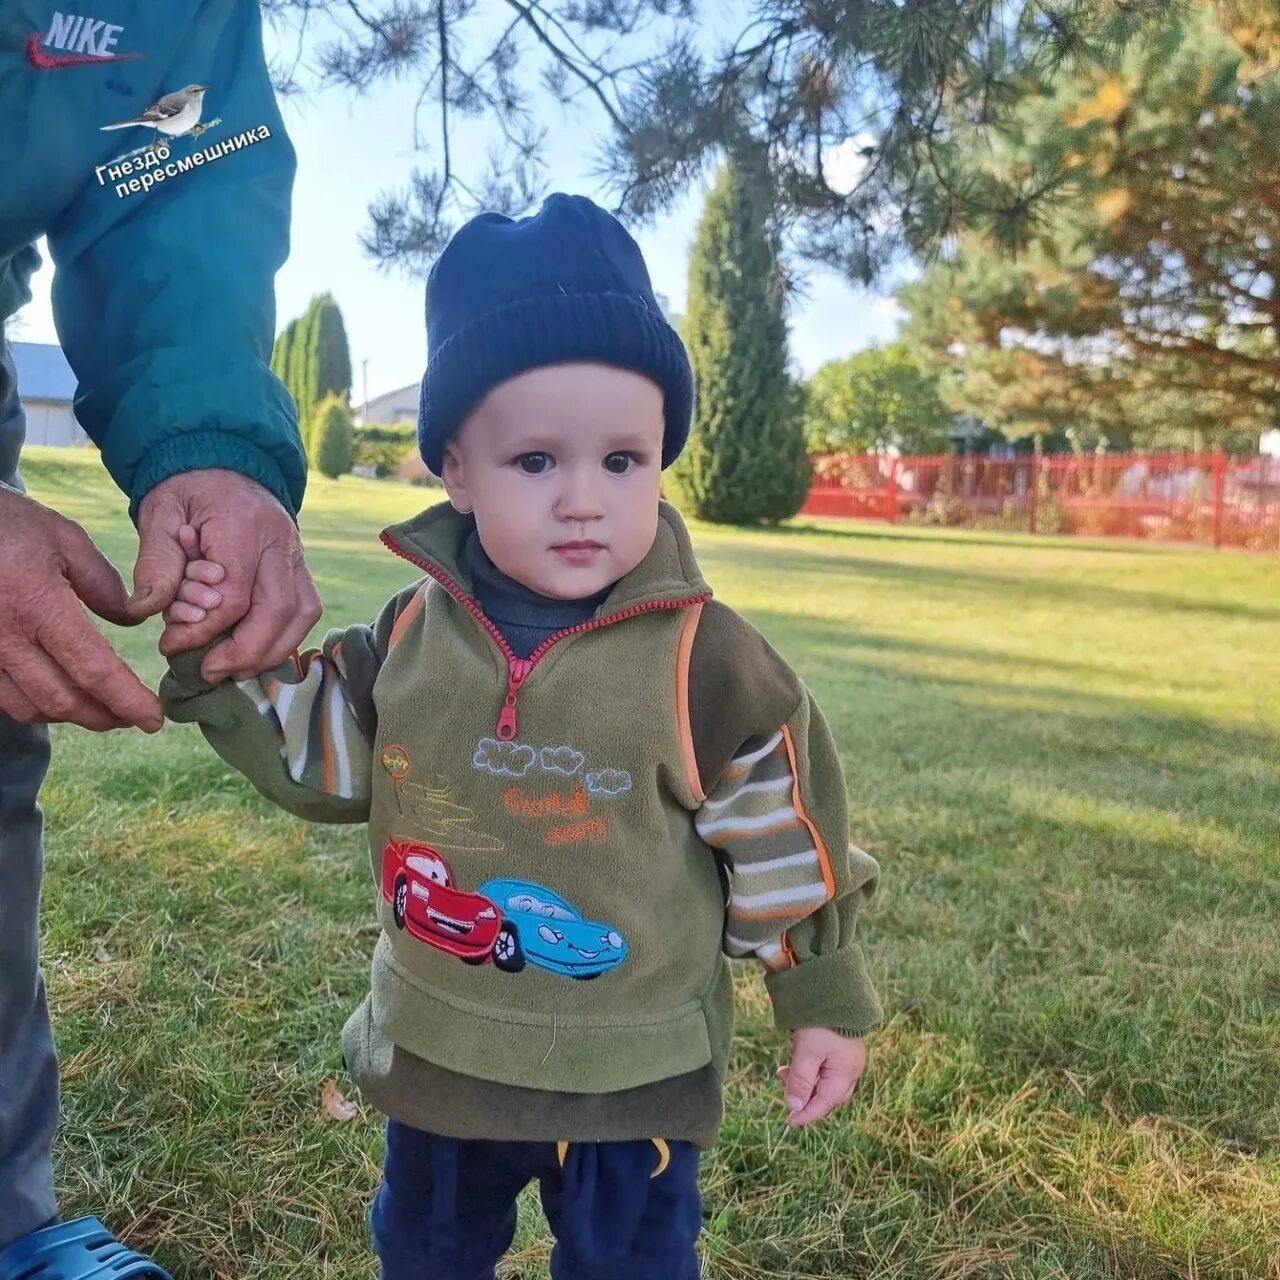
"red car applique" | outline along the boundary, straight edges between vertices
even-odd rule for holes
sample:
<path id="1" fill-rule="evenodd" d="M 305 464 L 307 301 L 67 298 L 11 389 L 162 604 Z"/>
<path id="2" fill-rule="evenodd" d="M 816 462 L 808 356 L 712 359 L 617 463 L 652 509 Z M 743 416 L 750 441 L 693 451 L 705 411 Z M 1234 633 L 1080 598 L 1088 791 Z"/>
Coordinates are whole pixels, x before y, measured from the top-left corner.
<path id="1" fill-rule="evenodd" d="M 425 943 L 475 965 L 490 958 L 502 922 L 499 910 L 489 898 L 455 888 L 451 867 L 435 849 L 419 841 L 392 838 L 384 848 L 382 874 L 382 894 L 391 905 L 396 926 Z"/>

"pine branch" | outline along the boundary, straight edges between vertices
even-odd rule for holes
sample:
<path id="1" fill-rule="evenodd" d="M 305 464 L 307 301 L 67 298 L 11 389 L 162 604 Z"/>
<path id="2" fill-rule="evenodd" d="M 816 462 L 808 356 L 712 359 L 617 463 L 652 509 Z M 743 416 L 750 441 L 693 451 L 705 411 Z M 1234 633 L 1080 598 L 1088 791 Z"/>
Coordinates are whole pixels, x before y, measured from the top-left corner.
<path id="1" fill-rule="evenodd" d="M 419 260 L 451 214 L 473 210 L 477 197 L 501 188 L 512 201 L 532 189 L 528 178 L 540 165 L 541 139 L 524 85 L 538 66 L 557 95 L 581 94 L 596 106 L 608 135 L 601 170 L 624 212 L 643 219 L 668 207 L 722 154 L 763 155 L 774 194 L 773 220 L 807 253 L 870 279 L 907 245 L 922 253 L 968 226 L 984 226 L 1013 246 L 1027 243 L 1053 199 L 1059 180 L 1046 170 L 1021 183 L 998 183 L 975 172 L 962 144 L 1006 118 L 1018 91 L 1041 89 L 1051 75 L 1074 63 L 1102 65 L 1133 31 L 1188 0 L 762 0 L 721 52 L 704 61 L 682 35 L 691 0 L 499 0 L 509 19 L 496 39 L 487 34 L 472 0 L 345 0 L 322 11 L 345 35 L 322 51 L 322 75 L 360 92 L 382 76 L 416 75 L 421 86 L 413 124 L 414 144 L 420 146 L 419 119 L 429 103 L 437 116 L 439 172 L 425 176 L 401 196 L 379 199 L 371 241 L 387 264 Z M 467 184 L 475 162 L 459 155 L 452 139 L 460 118 L 484 114 L 502 130 L 508 152 L 479 190 Z M 833 157 L 865 128 L 874 138 L 851 183 L 836 180 Z M 307 13 L 322 7 L 316 0 L 266 0 L 274 13 Z M 637 46 L 638 33 L 652 26 L 668 37 L 655 54 Z"/>
<path id="2" fill-rule="evenodd" d="M 535 0 L 525 4 L 518 0 L 502 0 L 518 14 L 544 47 L 548 49 L 559 64 L 581 81 L 597 100 L 616 130 L 622 131 L 624 127 L 621 117 L 598 83 L 540 28 L 534 18 Z"/>

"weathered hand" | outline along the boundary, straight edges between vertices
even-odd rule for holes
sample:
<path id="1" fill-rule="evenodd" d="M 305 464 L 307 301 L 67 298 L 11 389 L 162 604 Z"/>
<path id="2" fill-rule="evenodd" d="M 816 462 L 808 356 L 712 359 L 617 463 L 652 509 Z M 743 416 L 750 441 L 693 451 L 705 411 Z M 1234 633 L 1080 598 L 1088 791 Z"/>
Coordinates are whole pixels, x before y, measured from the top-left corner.
<path id="1" fill-rule="evenodd" d="M 793 1127 L 803 1127 L 825 1116 L 848 1100 L 855 1091 L 867 1063 L 867 1047 L 862 1039 L 843 1036 L 834 1031 L 820 1028 L 804 1028 L 793 1031 L 791 1066 L 779 1068 L 777 1074 L 784 1084 L 786 1101 L 790 1111 L 789 1124 Z"/>
<path id="2" fill-rule="evenodd" d="M 98 731 L 133 726 L 155 733 L 163 724 L 162 708 L 154 693 L 142 683 L 87 616 L 81 602 L 100 617 L 121 625 L 131 625 L 139 619 L 128 611 L 125 588 L 120 575 L 79 525 L 16 491 L 0 485 L 0 710 L 22 723 L 67 722 Z"/>
<path id="3" fill-rule="evenodd" d="M 166 656 L 204 646 L 226 631 L 232 633 L 208 652 L 201 667 L 205 679 L 246 678 L 278 665 L 288 657 L 321 615 L 320 600 L 304 561 L 298 530 L 283 507 L 264 487 L 232 471 L 209 469 L 178 474 L 156 486 L 144 499 L 139 512 L 140 551 L 134 573 L 135 593 L 130 607 L 138 618 L 166 610 L 177 599 L 189 556 L 181 538 L 184 525 L 195 529 L 201 557 L 224 567 L 225 575 L 217 585 L 219 600 L 200 621 L 186 622 L 171 614 L 159 645 Z"/>

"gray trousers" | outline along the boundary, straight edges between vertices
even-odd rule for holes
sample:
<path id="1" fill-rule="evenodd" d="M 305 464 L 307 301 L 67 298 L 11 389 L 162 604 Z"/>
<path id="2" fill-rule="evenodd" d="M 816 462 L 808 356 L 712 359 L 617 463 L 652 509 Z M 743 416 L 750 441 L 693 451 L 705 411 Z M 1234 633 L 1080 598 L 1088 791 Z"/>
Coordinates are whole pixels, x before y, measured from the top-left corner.
<path id="1" fill-rule="evenodd" d="M 56 1212 L 53 1185 L 52 1146 L 59 1108 L 58 1074 L 43 980 L 39 969 L 39 901 L 43 866 L 42 817 L 36 799 L 50 759 L 48 728 L 23 726 L 0 713 L 0 1248 L 48 1221 Z M 9 351 L 0 337 L 0 481 L 17 484 L 16 463 L 25 427 Z"/>

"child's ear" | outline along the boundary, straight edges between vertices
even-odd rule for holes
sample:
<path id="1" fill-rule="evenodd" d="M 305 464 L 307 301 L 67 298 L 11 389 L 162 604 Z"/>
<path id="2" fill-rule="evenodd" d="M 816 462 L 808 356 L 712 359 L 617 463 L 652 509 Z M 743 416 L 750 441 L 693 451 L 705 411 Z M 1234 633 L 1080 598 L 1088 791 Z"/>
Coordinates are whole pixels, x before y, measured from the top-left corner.
<path id="1" fill-rule="evenodd" d="M 441 479 L 451 504 L 461 514 L 470 514 L 473 509 L 473 505 L 469 498 L 463 461 L 454 443 L 450 442 L 445 449 L 441 472 Z"/>

